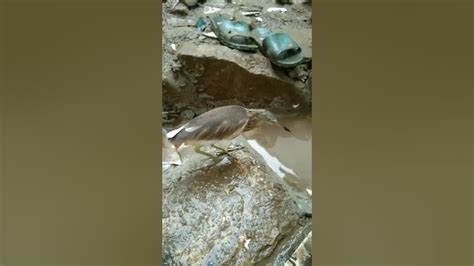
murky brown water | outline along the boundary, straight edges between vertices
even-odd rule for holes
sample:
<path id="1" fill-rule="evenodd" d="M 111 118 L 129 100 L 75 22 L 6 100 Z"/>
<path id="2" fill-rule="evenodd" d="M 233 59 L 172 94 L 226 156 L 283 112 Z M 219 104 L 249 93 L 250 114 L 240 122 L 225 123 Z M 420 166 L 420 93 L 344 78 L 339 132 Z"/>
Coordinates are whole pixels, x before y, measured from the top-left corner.
<path id="1" fill-rule="evenodd" d="M 291 133 L 285 131 L 279 128 L 268 126 L 264 126 L 246 134 L 249 144 L 256 152 L 262 156 L 264 160 L 277 176 L 284 179 L 288 183 L 299 191 L 309 191 L 311 194 L 312 180 L 312 156 L 311 117 L 302 115 L 280 117 L 280 122 L 289 129 Z"/>

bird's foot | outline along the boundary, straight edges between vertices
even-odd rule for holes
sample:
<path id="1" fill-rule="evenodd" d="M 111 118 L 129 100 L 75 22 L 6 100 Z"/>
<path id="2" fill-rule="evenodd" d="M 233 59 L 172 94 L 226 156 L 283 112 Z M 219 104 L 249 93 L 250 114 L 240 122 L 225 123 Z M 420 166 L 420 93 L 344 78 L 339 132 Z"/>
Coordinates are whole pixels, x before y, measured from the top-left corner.
<path id="1" fill-rule="evenodd" d="M 213 144 L 211 146 L 221 151 L 222 152 L 219 152 L 218 151 L 217 156 L 221 157 L 220 156 L 226 155 L 236 160 L 238 159 L 234 156 L 229 153 L 231 152 L 243 149 L 244 148 L 243 146 L 239 146 L 234 148 L 229 149 L 227 148 L 225 149 L 217 146 Z"/>
<path id="2" fill-rule="evenodd" d="M 203 155 L 210 158 L 214 158 L 217 157 L 212 154 L 206 152 L 202 150 L 202 146 L 195 146 L 194 149 L 195 152 L 199 154 Z"/>
<path id="3" fill-rule="evenodd" d="M 228 152 L 221 152 L 217 154 L 219 156 L 217 157 L 227 156 L 236 161 L 239 160 L 234 156 L 232 155 Z"/>

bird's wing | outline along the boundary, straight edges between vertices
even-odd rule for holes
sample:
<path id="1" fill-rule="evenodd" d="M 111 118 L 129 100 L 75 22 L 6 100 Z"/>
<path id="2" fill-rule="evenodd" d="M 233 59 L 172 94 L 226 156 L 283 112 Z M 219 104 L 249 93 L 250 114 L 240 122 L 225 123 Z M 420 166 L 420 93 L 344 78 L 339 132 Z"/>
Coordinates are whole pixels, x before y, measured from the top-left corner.
<path id="1" fill-rule="evenodd" d="M 187 132 L 192 132 L 200 128 L 201 128 L 201 124 L 200 126 L 194 126 L 184 127 L 184 130 Z"/>
<path id="2" fill-rule="evenodd" d="M 181 130 L 174 135 L 173 140 L 179 142 L 207 140 L 218 140 L 232 137 L 233 134 L 243 128 L 248 121 L 248 117 L 245 108 L 216 108 L 201 115 L 191 120 L 183 126 Z"/>

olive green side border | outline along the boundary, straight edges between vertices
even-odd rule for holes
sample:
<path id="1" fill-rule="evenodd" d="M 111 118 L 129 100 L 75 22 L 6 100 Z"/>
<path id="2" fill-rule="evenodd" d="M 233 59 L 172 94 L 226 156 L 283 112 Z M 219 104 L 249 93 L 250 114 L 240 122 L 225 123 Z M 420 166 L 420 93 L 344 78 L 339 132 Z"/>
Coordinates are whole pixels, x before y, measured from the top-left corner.
<path id="1" fill-rule="evenodd" d="M 464 1 L 316 1 L 313 4 L 313 80 L 313 194 L 314 198 L 313 213 L 313 252 L 315 265 L 473 265 L 472 197 L 473 101 L 472 36 L 473 32 L 472 3 Z"/>
<path id="2" fill-rule="evenodd" d="M 6 9 L 4 4 L 0 3 L 0 194 L 3 190 L 4 168 L 4 143 L 3 138 L 4 126 L 5 104 L 6 76 L 5 77 L 6 68 L 5 56 L 6 48 Z M 3 243 L 2 238 L 3 234 L 1 229 L 3 224 L 1 217 L 3 213 L 3 198 L 4 197 L 0 196 L 0 258 L 3 258 Z M 1 259 L 0 262 L 1 265 Z"/>
<path id="3" fill-rule="evenodd" d="M 2 171 L 0 196 L 2 200 L 1 227 L 0 235 L 2 247 L 1 265 L 161 265 L 161 24 L 161 2 L 145 0 L 84 0 L 47 0 L 33 1 L 17 0 L 2 3 L 0 18 L 2 51 L 2 66 L 6 64 L 7 88 L 3 88 L 0 100 L 2 112 Z M 2 86 L 5 81 L 2 71 Z"/>

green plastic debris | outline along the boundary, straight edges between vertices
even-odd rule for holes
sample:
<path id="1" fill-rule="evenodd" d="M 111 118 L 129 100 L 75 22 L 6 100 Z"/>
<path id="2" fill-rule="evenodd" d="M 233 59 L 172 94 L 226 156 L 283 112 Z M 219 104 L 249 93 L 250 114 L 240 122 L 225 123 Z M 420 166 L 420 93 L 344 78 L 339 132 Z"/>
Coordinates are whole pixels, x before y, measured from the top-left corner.
<path id="1" fill-rule="evenodd" d="M 206 21 L 202 18 L 201 18 L 197 20 L 196 25 L 195 25 L 198 30 L 202 32 L 206 29 L 207 25 Z"/>

